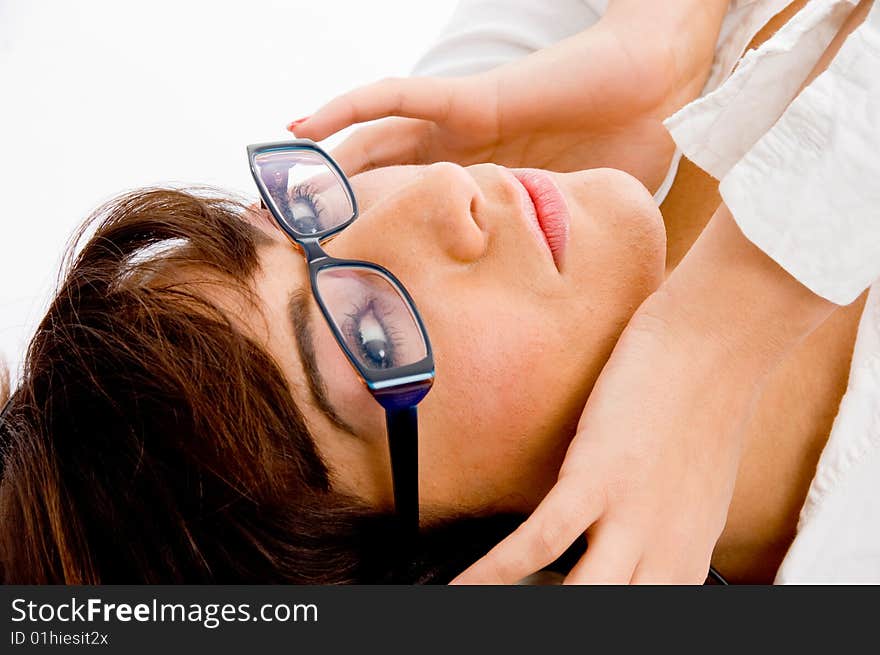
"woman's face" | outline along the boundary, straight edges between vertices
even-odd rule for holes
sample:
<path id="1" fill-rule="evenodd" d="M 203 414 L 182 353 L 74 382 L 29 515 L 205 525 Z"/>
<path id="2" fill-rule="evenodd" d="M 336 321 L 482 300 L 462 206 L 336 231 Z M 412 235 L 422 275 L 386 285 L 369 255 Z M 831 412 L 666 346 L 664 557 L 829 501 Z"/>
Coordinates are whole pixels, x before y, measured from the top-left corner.
<path id="1" fill-rule="evenodd" d="M 360 217 L 324 247 L 333 256 L 371 261 L 386 267 L 406 286 L 423 318 L 434 351 L 436 376 L 433 388 L 419 406 L 419 497 L 424 511 L 530 511 L 552 486 L 589 392 L 622 329 L 638 305 L 660 284 L 664 272 L 665 234 L 658 208 L 641 184 L 623 172 L 605 169 L 566 174 L 547 173 L 560 191 L 570 217 L 568 236 L 559 266 L 528 213 L 535 211 L 527 191 L 509 170 L 492 165 L 460 166 L 444 163 L 427 166 L 388 167 L 355 176 L 350 180 L 360 206 Z M 272 237 L 272 244 L 261 248 L 261 268 L 254 282 L 266 320 L 247 315 L 242 317 L 282 367 L 331 472 L 333 487 L 385 508 L 392 505 L 391 473 L 383 410 L 371 396 L 336 343 L 310 292 L 305 259 L 264 212 L 253 211 L 247 218 Z M 312 350 L 319 380 L 308 381 L 308 350 Z"/>

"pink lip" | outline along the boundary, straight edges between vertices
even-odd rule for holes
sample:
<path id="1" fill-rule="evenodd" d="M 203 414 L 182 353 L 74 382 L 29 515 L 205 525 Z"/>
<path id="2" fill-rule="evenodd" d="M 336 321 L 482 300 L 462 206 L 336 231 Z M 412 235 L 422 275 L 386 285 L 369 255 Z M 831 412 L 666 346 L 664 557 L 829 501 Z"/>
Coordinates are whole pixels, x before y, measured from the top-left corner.
<path id="1" fill-rule="evenodd" d="M 561 271 L 565 252 L 569 237 L 570 215 L 565 199 L 549 174 L 539 169 L 522 168 L 510 170 L 514 177 L 520 182 L 528 197 L 524 199 L 526 214 L 533 226 L 537 237 L 548 246 L 557 269 Z"/>

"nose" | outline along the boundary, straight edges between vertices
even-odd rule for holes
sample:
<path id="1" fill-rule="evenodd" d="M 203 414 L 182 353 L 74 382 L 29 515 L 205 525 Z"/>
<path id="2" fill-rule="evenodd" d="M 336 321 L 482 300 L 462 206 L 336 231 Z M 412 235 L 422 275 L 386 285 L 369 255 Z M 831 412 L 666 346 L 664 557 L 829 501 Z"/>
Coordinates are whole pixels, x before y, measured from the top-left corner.
<path id="1" fill-rule="evenodd" d="M 375 199 L 363 210 L 358 219 L 335 239 L 328 249 L 335 256 L 365 259 L 373 258 L 376 263 L 403 258 L 430 258 L 435 264 L 444 259 L 451 262 L 470 263 L 482 257 L 487 249 L 487 232 L 479 222 L 480 208 L 484 200 L 481 188 L 467 170 L 455 164 L 440 162 L 396 175 L 389 172 L 388 177 L 371 192 Z"/>

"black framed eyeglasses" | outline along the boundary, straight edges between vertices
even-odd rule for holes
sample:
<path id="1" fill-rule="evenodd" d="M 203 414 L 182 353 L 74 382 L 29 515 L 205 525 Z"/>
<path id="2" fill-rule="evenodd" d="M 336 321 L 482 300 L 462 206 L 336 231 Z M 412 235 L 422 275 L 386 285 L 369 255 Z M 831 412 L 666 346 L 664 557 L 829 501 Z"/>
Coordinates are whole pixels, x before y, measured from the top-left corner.
<path id="1" fill-rule="evenodd" d="M 358 217 L 358 206 L 350 183 L 336 162 L 312 140 L 300 139 L 292 141 L 249 145 L 247 149 L 251 171 L 265 206 L 281 228 L 307 259 L 312 292 L 338 344 L 377 402 L 385 409 L 395 508 L 409 534 L 414 537 L 418 532 L 419 509 L 418 492 L 418 429 L 417 406 L 431 388 L 434 376 L 434 362 L 429 338 L 413 300 L 403 285 L 386 269 L 372 262 L 335 258 L 325 252 L 321 246 L 350 225 Z"/>

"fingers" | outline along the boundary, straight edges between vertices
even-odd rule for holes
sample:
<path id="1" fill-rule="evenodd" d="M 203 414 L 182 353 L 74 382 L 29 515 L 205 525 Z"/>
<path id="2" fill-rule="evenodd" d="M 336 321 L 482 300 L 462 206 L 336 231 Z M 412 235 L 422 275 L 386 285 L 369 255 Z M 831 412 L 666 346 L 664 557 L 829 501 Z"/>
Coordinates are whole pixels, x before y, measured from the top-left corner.
<path id="1" fill-rule="evenodd" d="M 296 136 L 319 141 L 350 125 L 389 116 L 416 118 L 440 122 L 444 120 L 450 111 L 453 82 L 448 79 L 425 77 L 390 78 L 358 88 L 333 99 L 295 127 Z"/>
<path id="2" fill-rule="evenodd" d="M 424 124 L 408 119 L 392 119 L 373 126 L 361 128 L 332 150 L 331 154 L 347 175 L 352 176 L 365 171 L 385 166 L 404 164 L 427 163 L 422 161 L 419 154 L 424 136 Z"/>
<path id="3" fill-rule="evenodd" d="M 577 484 L 575 476 L 559 480 L 529 518 L 487 554 L 453 580 L 451 584 L 512 584 L 555 561 L 600 515 L 604 507 L 603 495 L 595 493 L 585 493 L 583 482 Z"/>
<path id="4" fill-rule="evenodd" d="M 632 576 L 632 584 L 643 585 L 699 585 L 704 583 L 708 574 L 709 560 L 692 554 L 680 555 L 676 551 L 676 556 L 669 556 L 662 558 L 656 556 L 639 562 Z"/>
<path id="5" fill-rule="evenodd" d="M 604 525 L 600 524 L 589 534 L 587 551 L 569 573 L 564 582 L 566 584 L 591 584 L 622 585 L 629 584 L 638 563 L 641 553 L 640 540 L 626 530 L 613 524 Z"/>

